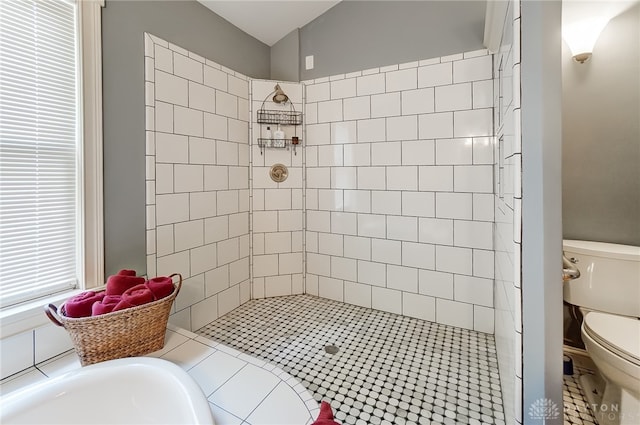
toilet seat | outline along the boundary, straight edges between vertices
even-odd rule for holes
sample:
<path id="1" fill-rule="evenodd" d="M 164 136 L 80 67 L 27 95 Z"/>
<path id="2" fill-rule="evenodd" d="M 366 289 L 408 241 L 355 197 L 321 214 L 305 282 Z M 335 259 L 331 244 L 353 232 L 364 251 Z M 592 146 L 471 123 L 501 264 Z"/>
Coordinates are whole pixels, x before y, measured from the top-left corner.
<path id="1" fill-rule="evenodd" d="M 584 318 L 583 326 L 586 334 L 590 336 L 593 340 L 615 354 L 636 366 L 640 366 L 640 320 L 630 317 L 620 316 L 599 312 L 589 312 Z"/>

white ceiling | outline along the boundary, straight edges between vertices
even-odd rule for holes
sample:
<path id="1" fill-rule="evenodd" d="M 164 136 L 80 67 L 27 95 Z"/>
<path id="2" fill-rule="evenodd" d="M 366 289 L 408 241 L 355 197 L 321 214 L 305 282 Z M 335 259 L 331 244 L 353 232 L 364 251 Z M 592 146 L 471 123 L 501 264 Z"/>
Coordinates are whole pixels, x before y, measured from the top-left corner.
<path id="1" fill-rule="evenodd" d="M 260 1 L 252 0 L 197 0 L 202 4 L 234 25 L 257 39 L 270 46 L 274 44 L 293 30 L 302 27 L 325 12 L 341 0 L 298 0 L 278 1 L 264 0 Z"/>

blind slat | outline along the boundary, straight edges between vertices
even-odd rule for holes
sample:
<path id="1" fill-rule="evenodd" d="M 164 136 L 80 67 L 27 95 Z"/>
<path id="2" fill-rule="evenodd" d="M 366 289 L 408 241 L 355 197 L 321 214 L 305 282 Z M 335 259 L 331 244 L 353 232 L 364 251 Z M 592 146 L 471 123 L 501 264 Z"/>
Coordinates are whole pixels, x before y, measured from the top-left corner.
<path id="1" fill-rule="evenodd" d="M 78 49 L 75 3 L 63 0 L 0 0 L 0 7 L 0 156 L 0 308 L 77 286 L 79 240 L 78 224 L 79 162 L 78 83 L 77 79 Z"/>

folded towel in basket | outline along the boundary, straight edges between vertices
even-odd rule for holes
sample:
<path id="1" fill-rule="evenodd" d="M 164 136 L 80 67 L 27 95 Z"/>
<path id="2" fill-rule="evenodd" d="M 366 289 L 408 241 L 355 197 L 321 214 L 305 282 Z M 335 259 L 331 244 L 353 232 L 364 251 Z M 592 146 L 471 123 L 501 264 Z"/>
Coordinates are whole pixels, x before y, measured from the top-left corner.
<path id="1" fill-rule="evenodd" d="M 151 290 L 145 286 L 144 282 L 125 291 L 121 296 L 121 301 L 114 307 L 113 311 L 118 311 L 123 309 L 142 305 L 155 300 L 155 298 Z"/>
<path id="2" fill-rule="evenodd" d="M 112 312 L 115 307 L 122 299 L 121 295 L 105 295 L 101 301 L 95 302 L 92 306 L 92 315 L 95 316 Z"/>
<path id="3" fill-rule="evenodd" d="M 320 407 L 320 412 L 316 421 L 311 424 L 314 425 L 340 425 L 339 423 L 334 421 L 333 414 L 331 407 L 328 402 L 322 401 Z"/>
<path id="4" fill-rule="evenodd" d="M 67 300 L 64 305 L 64 314 L 68 317 L 74 318 L 87 317 L 92 315 L 92 305 L 97 302 L 101 301 L 105 295 L 104 291 L 97 292 L 93 291 L 85 291 Z"/>
<path id="5" fill-rule="evenodd" d="M 174 291 L 174 287 L 173 282 L 171 277 L 155 277 L 145 282 L 146 287 L 152 292 L 156 299 L 160 299 L 165 297 L 169 295 Z"/>
<path id="6" fill-rule="evenodd" d="M 136 276 L 117 274 L 119 275 L 113 275 L 108 278 L 106 286 L 106 295 L 121 295 L 127 290 L 137 285 L 144 284 L 145 280 L 143 277 L 136 277 Z"/>

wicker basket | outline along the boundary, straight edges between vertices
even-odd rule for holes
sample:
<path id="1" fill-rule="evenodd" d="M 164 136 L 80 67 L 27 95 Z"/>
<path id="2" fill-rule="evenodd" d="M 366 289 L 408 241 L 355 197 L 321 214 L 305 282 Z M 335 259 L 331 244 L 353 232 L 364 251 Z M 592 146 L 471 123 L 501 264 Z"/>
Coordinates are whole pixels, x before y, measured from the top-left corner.
<path id="1" fill-rule="evenodd" d="M 77 318 L 72 318 L 64 316 L 64 304 L 60 309 L 60 314 L 53 304 L 45 305 L 45 313 L 53 323 L 66 329 L 83 366 L 118 358 L 144 355 L 158 350 L 164 347 L 166 328 L 172 304 L 179 292 L 182 285 L 182 275 L 174 274 L 169 277 L 179 276 L 179 281 L 170 295 L 159 300 L 142 305 L 114 312 L 96 316 Z"/>

